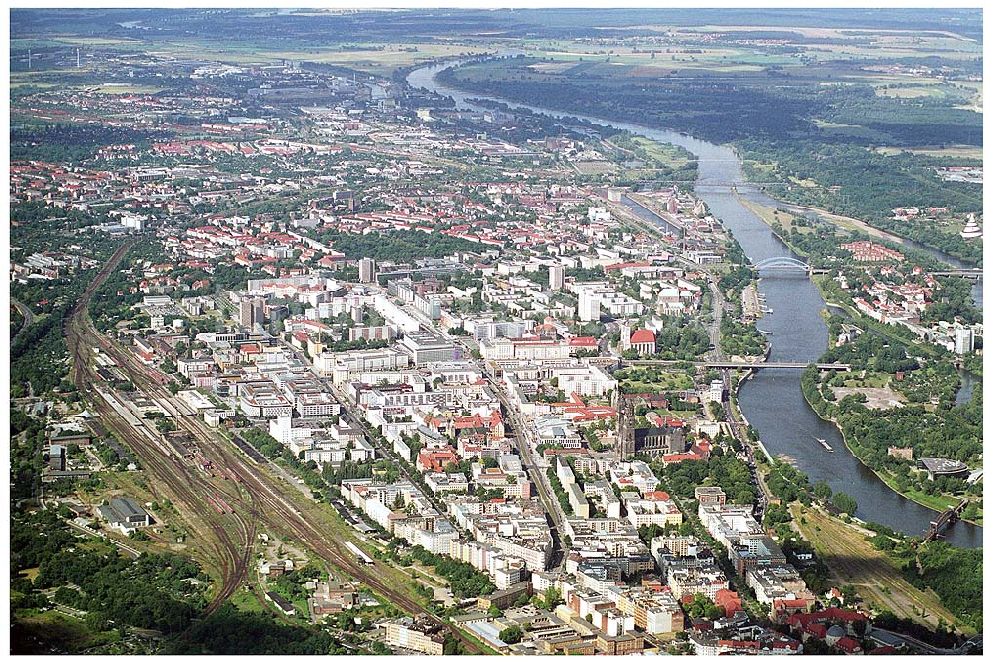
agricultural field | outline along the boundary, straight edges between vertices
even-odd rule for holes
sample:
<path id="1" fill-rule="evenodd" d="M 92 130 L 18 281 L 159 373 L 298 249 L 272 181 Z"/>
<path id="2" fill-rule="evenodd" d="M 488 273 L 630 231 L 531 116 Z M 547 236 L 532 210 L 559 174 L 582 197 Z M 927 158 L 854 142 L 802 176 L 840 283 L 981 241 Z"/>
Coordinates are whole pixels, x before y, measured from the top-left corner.
<path id="1" fill-rule="evenodd" d="M 898 148 L 898 147 L 879 146 L 871 149 L 880 154 L 892 156 L 906 152 L 918 155 L 923 155 L 961 159 L 968 159 L 974 162 L 981 162 L 983 158 L 983 148 L 979 146 L 971 146 L 955 145 L 953 146 L 935 146 Z"/>

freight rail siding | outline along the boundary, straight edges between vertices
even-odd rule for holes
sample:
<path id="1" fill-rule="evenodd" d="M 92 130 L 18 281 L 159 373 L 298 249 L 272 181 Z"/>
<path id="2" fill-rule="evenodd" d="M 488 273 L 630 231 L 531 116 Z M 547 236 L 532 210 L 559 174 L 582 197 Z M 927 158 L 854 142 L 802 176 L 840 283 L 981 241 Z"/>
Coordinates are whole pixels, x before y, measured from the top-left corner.
<path id="1" fill-rule="evenodd" d="M 134 414 L 106 387 L 99 387 L 95 369 L 90 364 L 91 356 L 99 354 L 103 343 L 93 330 L 87 313 L 89 300 L 134 243 L 129 241 L 116 251 L 85 291 L 71 312 L 65 327 L 67 344 L 73 359 L 73 375 L 74 381 L 103 422 L 116 432 L 142 462 L 148 474 L 165 489 L 186 518 L 189 527 L 208 550 L 211 563 L 219 570 L 220 586 L 205 612 L 210 614 L 237 589 L 246 572 L 250 560 L 257 522 L 236 514 L 229 514 L 224 521 L 205 499 L 210 494 L 203 489 L 203 481 L 184 462 L 181 456 L 174 456 L 162 439 Z"/>
<path id="2" fill-rule="evenodd" d="M 358 564 L 356 556 L 340 542 L 332 541 L 274 486 L 264 470 L 251 468 L 242 451 L 235 451 L 200 419 L 183 415 L 176 418 L 177 425 L 192 435 L 198 443 L 203 454 L 234 474 L 250 498 L 249 512 L 255 522 L 261 522 L 278 533 L 288 533 L 327 561 L 364 583 L 407 613 L 429 615 L 446 626 L 469 653 L 479 653 L 482 648 L 459 630 L 386 582 L 386 565 L 377 562 L 373 567 Z M 95 281 L 75 310 L 74 343 L 70 348 L 81 352 L 77 362 L 78 374 L 91 371 L 86 361 L 88 348 L 97 347 L 115 361 L 132 379 L 137 389 L 148 397 L 163 400 L 177 408 L 178 399 L 166 389 L 157 373 L 141 363 L 137 358 L 97 332 L 86 315 L 86 302 L 100 281 Z M 253 538 L 251 534 L 238 576 L 234 576 L 228 562 L 222 565 L 227 573 L 223 589 L 213 602 L 212 611 L 238 588 L 246 573 L 246 566 L 253 548 Z M 147 442 L 139 442 L 135 451 L 149 468 L 165 464 L 163 452 Z M 219 489 L 209 483 L 206 477 L 192 472 L 191 468 L 176 462 L 172 465 L 187 472 L 186 480 L 200 485 L 186 487 L 182 490 L 171 485 L 172 490 L 190 495 L 192 487 Z M 217 524 L 219 517 L 239 516 L 239 513 L 221 514 L 206 500 L 196 503 L 203 521 Z M 103 272 L 103 280 L 125 252 L 119 251 Z M 234 497 L 229 501 L 231 506 L 246 509 L 247 499 Z M 221 560 L 226 561 L 225 546 L 216 545 L 215 549 Z M 202 496 L 207 498 L 211 494 L 203 492 Z"/>
<path id="3" fill-rule="evenodd" d="M 368 566 L 374 566 L 374 561 L 351 541 L 347 541 L 346 546 L 351 552 L 355 554 L 359 563 Z"/>
<path id="4" fill-rule="evenodd" d="M 204 454 L 239 475 L 244 487 L 260 508 L 261 521 L 270 521 L 270 527 L 276 531 L 288 533 L 332 564 L 363 582 L 406 612 L 413 614 L 429 614 L 425 608 L 386 583 L 385 577 L 379 575 L 380 562 L 374 568 L 358 564 L 356 555 L 339 542 L 330 540 L 282 493 L 268 483 L 265 469 L 252 469 L 241 451 L 236 451 L 225 442 L 202 420 L 194 417 L 179 417 L 176 425 L 185 429 L 195 438 Z M 137 384 L 146 395 L 176 403 L 177 399 L 158 383 L 143 379 Z M 112 344 L 105 351 L 126 367 L 138 364 L 138 360 Z M 479 647 L 454 628 L 450 627 L 457 639 L 470 650 L 478 651 Z"/>
<path id="5" fill-rule="evenodd" d="M 92 401 L 95 411 L 124 441 L 143 463 L 145 469 L 156 481 L 163 484 L 178 509 L 185 517 L 194 535 L 210 549 L 212 561 L 219 570 L 221 584 L 205 613 L 211 613 L 235 591 L 244 577 L 250 560 L 256 521 L 234 513 L 228 514 L 228 527 L 219 520 L 220 516 L 206 517 L 212 505 L 204 494 L 211 491 L 202 489 L 199 476 L 178 457 L 172 456 L 147 430 L 134 429 L 121 414 L 103 402 L 102 392 L 94 391 L 100 399 Z M 216 489 L 216 496 L 229 495 Z"/>

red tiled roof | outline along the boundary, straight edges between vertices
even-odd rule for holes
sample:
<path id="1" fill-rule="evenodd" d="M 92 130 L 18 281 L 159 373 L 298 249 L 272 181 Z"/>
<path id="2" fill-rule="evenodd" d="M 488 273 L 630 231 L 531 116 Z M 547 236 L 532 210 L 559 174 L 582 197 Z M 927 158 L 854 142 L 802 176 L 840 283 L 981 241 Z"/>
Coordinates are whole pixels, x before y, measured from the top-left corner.
<path id="1" fill-rule="evenodd" d="M 655 336 L 653 332 L 647 329 L 639 329 L 632 334 L 629 341 L 634 344 L 651 343 L 655 343 Z"/>
<path id="2" fill-rule="evenodd" d="M 854 652 L 859 651 L 861 646 L 859 641 L 853 638 L 845 636 L 838 640 L 834 645 L 845 652 Z"/>
<path id="3" fill-rule="evenodd" d="M 825 638 L 827 629 L 825 625 L 818 623 L 813 623 L 805 627 L 804 631 L 815 636 L 819 638 Z"/>

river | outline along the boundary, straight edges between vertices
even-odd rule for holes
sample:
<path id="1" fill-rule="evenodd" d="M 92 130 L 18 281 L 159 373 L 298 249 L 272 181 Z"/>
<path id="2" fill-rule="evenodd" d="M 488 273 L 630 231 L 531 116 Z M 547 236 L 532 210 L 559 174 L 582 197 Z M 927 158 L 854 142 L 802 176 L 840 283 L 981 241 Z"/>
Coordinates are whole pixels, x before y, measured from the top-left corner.
<path id="1" fill-rule="evenodd" d="M 771 455 L 788 458 L 814 482 L 824 479 L 834 492 L 842 491 L 857 499 L 857 517 L 882 524 L 911 535 L 923 534 L 937 513 L 896 494 L 848 451 L 836 426 L 819 418 L 804 400 L 800 385 L 801 370 L 768 369 L 759 372 L 739 390 L 740 409 L 754 427 Z M 630 132 L 687 149 L 697 157 L 699 166 L 695 192 L 733 235 L 753 262 L 779 256 L 795 256 L 772 232 L 771 227 L 740 203 L 732 188 L 736 184 L 742 197 L 776 208 L 780 204 L 745 182 L 739 158 L 732 148 L 707 142 L 682 133 L 536 107 L 492 96 L 464 92 L 435 81 L 435 75 L 455 62 L 416 69 L 406 78 L 409 85 L 452 98 L 460 110 L 483 110 L 469 99 L 486 99 L 553 117 L 581 120 Z M 771 331 L 771 359 L 777 361 L 813 362 L 827 350 L 828 330 L 820 314 L 825 304 L 814 284 L 805 276 L 763 276 L 758 287 L 773 311 L 760 321 L 760 329 Z M 982 528 L 961 521 L 946 537 L 952 542 L 963 547 L 982 547 Z M 824 438 L 834 450 L 828 453 L 814 438 Z"/>
<path id="2" fill-rule="evenodd" d="M 936 249 L 918 242 L 881 230 L 876 230 L 889 236 L 893 242 L 908 248 L 922 252 L 947 265 L 961 269 L 973 269 L 978 267 L 973 264 L 944 253 Z M 804 217 L 815 222 L 819 217 L 816 213 L 797 205 L 783 203 L 767 197 L 771 201 L 777 203 L 781 210 Z M 979 308 L 983 308 L 983 280 L 980 279 L 973 283 L 970 296 Z"/>

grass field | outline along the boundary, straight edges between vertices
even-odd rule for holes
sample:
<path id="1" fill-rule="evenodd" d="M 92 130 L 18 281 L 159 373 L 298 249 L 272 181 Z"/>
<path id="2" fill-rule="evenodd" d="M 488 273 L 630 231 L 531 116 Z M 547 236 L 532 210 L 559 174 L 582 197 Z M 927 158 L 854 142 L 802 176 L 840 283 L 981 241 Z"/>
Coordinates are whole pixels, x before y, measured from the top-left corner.
<path id="1" fill-rule="evenodd" d="M 786 232 L 790 231 L 792 227 L 792 222 L 796 217 L 789 213 L 781 211 L 777 209 L 753 202 L 741 197 L 740 200 L 742 204 L 763 220 L 769 225 L 776 221 L 780 224 L 782 229 Z M 798 230 L 803 233 L 813 233 L 811 228 L 798 227 Z"/>
<path id="2" fill-rule="evenodd" d="M 623 381 L 625 389 L 632 392 L 648 392 L 652 393 L 677 391 L 690 389 L 694 387 L 693 381 L 688 374 L 665 371 L 659 371 L 652 368 L 643 368 L 630 371 Z"/>
<path id="3" fill-rule="evenodd" d="M 881 96 L 909 99 L 924 97 L 932 97 L 943 98 L 947 96 L 948 91 L 942 88 L 938 85 L 920 85 L 896 87 L 882 87 L 876 88 L 876 95 Z"/>
<path id="4" fill-rule="evenodd" d="M 126 84 L 106 83 L 98 86 L 83 86 L 88 90 L 95 93 L 114 95 L 153 95 L 161 92 L 163 87 L 137 84 Z"/>
<path id="5" fill-rule="evenodd" d="M 637 136 L 633 137 L 634 141 L 657 166 L 674 169 L 686 166 L 693 156 L 689 155 L 686 151 L 676 146 L 652 140 L 646 137 Z"/>
<path id="6" fill-rule="evenodd" d="M 815 509 L 806 509 L 795 503 L 791 508 L 796 524 L 804 536 L 812 543 L 831 571 L 832 582 L 836 585 L 852 584 L 870 609 L 885 609 L 900 617 L 907 617 L 933 629 L 941 619 L 967 632 L 972 631 L 971 627 L 964 627 L 941 603 L 937 596 L 929 590 L 919 590 L 908 582 L 885 554 L 875 549 L 858 529 Z"/>
<path id="7" fill-rule="evenodd" d="M 967 158 L 979 162 L 983 160 L 983 148 L 980 146 L 973 146 L 956 145 L 944 147 L 936 146 L 899 148 L 895 147 L 882 146 L 874 148 L 875 151 L 884 155 L 896 155 L 906 152 L 915 154 L 945 157 Z"/>
<path id="8" fill-rule="evenodd" d="M 237 609 L 254 612 L 269 609 L 264 609 L 259 600 L 252 592 L 246 590 L 245 584 L 239 588 L 230 598 L 229 600 Z"/>
<path id="9" fill-rule="evenodd" d="M 868 372 L 862 377 L 863 372 L 855 371 L 844 374 L 844 386 L 854 388 L 883 388 L 887 386 L 890 378 L 889 373 L 879 372 Z"/>
<path id="10" fill-rule="evenodd" d="M 192 59 L 206 59 L 234 65 L 245 65 L 257 63 L 272 63 L 287 60 L 303 61 L 340 66 L 385 76 L 390 75 L 397 69 L 437 58 L 457 57 L 486 52 L 485 48 L 461 44 L 412 43 L 367 45 L 360 44 L 298 49 L 275 49 L 271 44 L 239 43 L 223 44 L 201 40 L 150 42 L 147 47 L 151 54 Z"/>
<path id="11" fill-rule="evenodd" d="M 805 212 L 814 214 L 823 221 L 834 225 L 846 231 L 858 231 L 879 240 L 903 244 L 903 239 L 891 233 L 876 228 L 858 219 L 836 214 L 816 207 L 794 207 Z M 794 215 L 741 199 L 745 205 L 759 215 L 766 213 L 763 218 L 769 223 L 774 220 L 774 211 L 783 216 L 794 217 Z M 798 227 L 799 232 L 810 233 L 806 228 Z M 787 229 L 786 222 L 782 222 L 783 227 Z"/>
<path id="12" fill-rule="evenodd" d="M 571 165 L 581 174 L 586 175 L 599 175 L 617 172 L 618 168 L 613 163 L 606 161 L 583 161 L 579 162 L 575 162 Z"/>
<path id="13" fill-rule="evenodd" d="M 946 495 L 929 495 L 915 489 L 912 489 L 906 492 L 900 492 L 898 484 L 892 476 L 883 472 L 875 472 L 883 482 L 896 492 L 915 502 L 933 510 L 941 512 L 958 505 L 961 500 L 952 496 Z M 980 526 L 984 525 L 982 519 L 971 521 Z"/>

